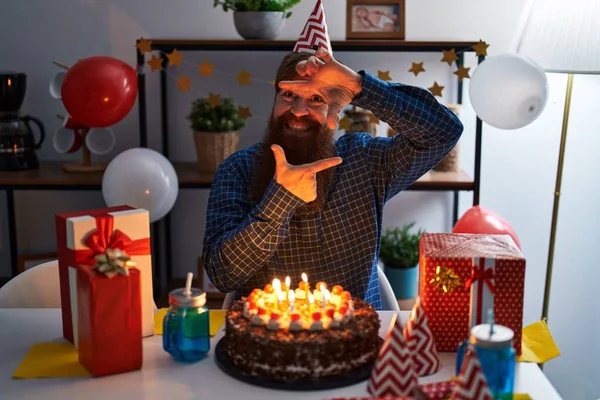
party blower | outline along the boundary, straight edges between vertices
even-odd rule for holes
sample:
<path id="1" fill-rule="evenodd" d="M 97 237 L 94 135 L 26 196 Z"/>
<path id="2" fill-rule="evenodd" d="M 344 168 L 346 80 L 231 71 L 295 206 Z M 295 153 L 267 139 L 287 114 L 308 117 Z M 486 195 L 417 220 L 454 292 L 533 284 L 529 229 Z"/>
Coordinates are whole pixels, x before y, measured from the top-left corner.
<path id="1" fill-rule="evenodd" d="M 54 76 L 50 83 L 49 92 L 52 97 L 63 102 L 69 115 L 56 114 L 63 121 L 62 125 L 55 133 L 53 140 L 54 150 L 61 154 L 67 154 L 82 151 L 81 163 L 63 165 L 63 170 L 70 172 L 103 172 L 106 168 L 106 164 L 92 164 L 91 154 L 101 156 L 107 154 L 114 148 L 116 137 L 110 126 L 120 122 L 130 111 L 134 105 L 137 93 L 137 80 L 135 70 L 122 61 L 111 57 L 95 56 L 79 60 L 73 67 L 54 60 L 55 65 L 63 69 Z"/>

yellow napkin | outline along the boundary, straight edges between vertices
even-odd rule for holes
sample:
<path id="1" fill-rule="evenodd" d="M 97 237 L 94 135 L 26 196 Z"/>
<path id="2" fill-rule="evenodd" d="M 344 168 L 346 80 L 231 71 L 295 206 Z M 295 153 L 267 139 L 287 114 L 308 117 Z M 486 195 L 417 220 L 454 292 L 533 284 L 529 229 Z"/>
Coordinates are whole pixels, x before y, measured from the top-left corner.
<path id="1" fill-rule="evenodd" d="M 561 354 L 545 322 L 543 321 L 538 321 L 524 328 L 522 332 L 522 354 L 516 358 L 518 362 L 527 362 L 544 363 L 552 359 L 557 357 Z"/>
<path id="2" fill-rule="evenodd" d="M 52 342 L 50 343 L 37 343 L 33 344 L 21 363 L 13 373 L 13 379 L 57 378 L 58 377 L 89 377 L 92 375 L 79 363 L 78 356 L 78 351 L 71 343 L 65 342 Z"/>
<path id="3" fill-rule="evenodd" d="M 215 336 L 220 329 L 225 320 L 226 310 L 209 310 L 209 315 L 210 335 L 211 337 Z M 154 331 L 156 335 L 163 335 L 163 320 L 168 308 L 160 308 L 155 314 L 154 324 L 155 326 Z"/>

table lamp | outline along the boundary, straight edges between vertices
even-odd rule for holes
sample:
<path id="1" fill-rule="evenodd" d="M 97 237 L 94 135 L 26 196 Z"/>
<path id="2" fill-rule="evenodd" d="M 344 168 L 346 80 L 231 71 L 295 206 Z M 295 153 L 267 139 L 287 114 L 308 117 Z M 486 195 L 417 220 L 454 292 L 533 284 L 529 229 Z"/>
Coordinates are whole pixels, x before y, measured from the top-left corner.
<path id="1" fill-rule="evenodd" d="M 600 74 L 600 0 L 576 0 L 569 2 L 562 0 L 529 0 L 525 5 L 512 47 L 515 52 L 534 61 L 546 72 L 568 74 L 566 93 L 555 187 L 544 295 L 542 314 L 542 320 L 547 322 L 557 224 L 566 143 L 574 75 L 579 74 Z"/>

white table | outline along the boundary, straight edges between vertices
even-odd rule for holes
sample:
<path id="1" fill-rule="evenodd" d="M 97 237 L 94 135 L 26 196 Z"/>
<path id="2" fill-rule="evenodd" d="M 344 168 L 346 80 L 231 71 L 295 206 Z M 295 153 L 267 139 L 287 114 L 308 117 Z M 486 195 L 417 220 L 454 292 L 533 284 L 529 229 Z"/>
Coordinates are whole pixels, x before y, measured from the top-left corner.
<path id="1" fill-rule="evenodd" d="M 174 362 L 162 348 L 162 335 L 144 339 L 144 361 L 143 370 L 100 378 L 48 379 L 14 380 L 10 377 L 34 342 L 62 341 L 61 313 L 60 309 L 0 309 L 0 399 L 41 399 L 45 400 L 84 399 L 134 400 L 138 399 L 183 400 L 191 399 L 246 400 L 258 399 L 262 400 L 287 398 L 294 399 L 325 399 L 337 396 L 367 396 L 366 381 L 349 387 L 334 390 L 314 392 L 293 392 L 272 390 L 243 383 L 223 373 L 215 363 L 212 351 L 222 335 L 222 330 L 212 339 L 210 356 L 197 364 L 185 365 Z M 561 398 L 536 364 L 517 363 L 516 392 L 527 393 L 534 399 L 552 400 Z M 441 353 L 443 367 L 437 374 L 421 379 L 422 382 L 435 382 L 447 379 L 454 374 L 455 354 Z M 385 336 L 395 313 L 390 311 L 381 311 L 380 316 L 382 324 L 380 335 Z M 409 312 L 401 312 L 400 317 L 404 323 L 408 318 Z"/>

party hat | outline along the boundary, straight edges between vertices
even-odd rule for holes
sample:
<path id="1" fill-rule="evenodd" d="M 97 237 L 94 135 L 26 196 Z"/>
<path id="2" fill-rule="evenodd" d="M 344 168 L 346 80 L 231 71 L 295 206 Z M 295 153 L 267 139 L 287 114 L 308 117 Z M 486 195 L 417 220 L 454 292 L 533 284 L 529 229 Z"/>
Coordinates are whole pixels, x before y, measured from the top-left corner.
<path id="1" fill-rule="evenodd" d="M 432 333 L 429 328 L 426 314 L 418 297 L 414 306 L 409 320 L 404 329 L 404 334 L 409 348 L 412 354 L 415 371 L 419 376 L 424 376 L 431 375 L 439 371 L 441 364 L 434 341 Z"/>
<path id="2" fill-rule="evenodd" d="M 470 350 L 464 359 L 460 374 L 457 378 L 456 385 L 451 397 L 451 400 L 494 400 L 490 390 L 477 355 L 475 350 Z"/>
<path id="3" fill-rule="evenodd" d="M 403 334 L 403 326 L 397 317 L 394 325 L 383 344 L 376 361 L 366 388 L 370 394 L 377 397 L 390 397 L 411 396 L 416 391 L 420 390 L 410 351 Z"/>
<path id="4" fill-rule="evenodd" d="M 331 44 L 328 32 L 324 9 L 322 4 L 322 0 L 317 0 L 316 4 L 307 21 L 302 32 L 299 37 L 294 47 L 293 52 L 298 53 L 304 52 L 309 53 L 315 53 L 318 48 L 323 48 L 330 52 L 332 52 Z"/>

